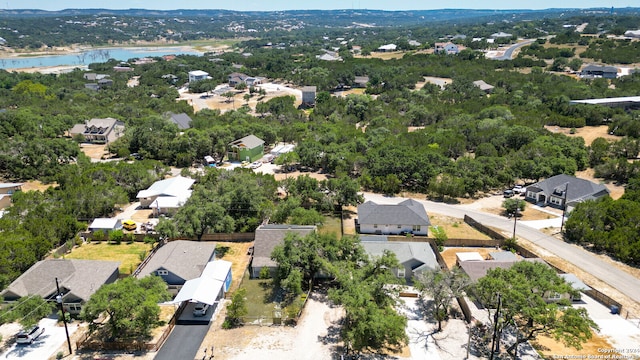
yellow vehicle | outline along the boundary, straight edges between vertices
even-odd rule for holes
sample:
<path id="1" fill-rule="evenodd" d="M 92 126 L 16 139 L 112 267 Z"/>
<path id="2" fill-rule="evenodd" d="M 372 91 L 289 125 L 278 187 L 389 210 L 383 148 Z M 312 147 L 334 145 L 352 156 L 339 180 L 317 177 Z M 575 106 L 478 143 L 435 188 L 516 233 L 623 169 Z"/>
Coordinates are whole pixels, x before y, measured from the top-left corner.
<path id="1" fill-rule="evenodd" d="M 124 229 L 132 231 L 136 229 L 137 227 L 136 223 L 132 220 L 131 219 L 123 221 L 123 227 Z"/>

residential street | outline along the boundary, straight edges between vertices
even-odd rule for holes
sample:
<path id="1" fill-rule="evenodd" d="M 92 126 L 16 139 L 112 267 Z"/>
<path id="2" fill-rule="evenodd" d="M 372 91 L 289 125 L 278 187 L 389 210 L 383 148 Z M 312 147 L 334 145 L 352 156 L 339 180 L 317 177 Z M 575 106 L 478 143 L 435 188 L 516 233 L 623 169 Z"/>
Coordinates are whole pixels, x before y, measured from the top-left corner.
<path id="1" fill-rule="evenodd" d="M 604 262 L 596 256 L 580 247 L 560 241 L 524 224 L 518 224 L 516 228 L 517 236 L 523 238 L 552 253 L 608 284 L 634 301 L 640 304 L 640 280 L 625 272 Z M 513 220 L 495 215 L 479 212 L 465 208 L 464 205 L 452 205 L 425 200 L 414 199 L 424 204 L 428 213 L 436 213 L 457 218 L 463 218 L 465 214 L 470 216 L 485 225 L 500 229 L 511 234 L 513 230 Z M 406 199 L 405 198 L 393 197 L 370 193 L 364 193 L 365 200 L 371 200 L 380 204 L 395 204 Z"/>

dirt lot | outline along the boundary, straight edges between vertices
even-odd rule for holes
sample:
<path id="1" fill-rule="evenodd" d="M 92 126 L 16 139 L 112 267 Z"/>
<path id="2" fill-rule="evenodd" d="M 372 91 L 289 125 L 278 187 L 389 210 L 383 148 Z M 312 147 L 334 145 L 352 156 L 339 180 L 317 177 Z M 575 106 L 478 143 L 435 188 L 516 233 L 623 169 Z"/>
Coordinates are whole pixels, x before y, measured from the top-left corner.
<path id="1" fill-rule="evenodd" d="M 573 137 L 581 137 L 585 140 L 585 144 L 589 147 L 596 138 L 600 137 L 604 138 L 608 140 L 619 140 L 622 138 L 620 136 L 610 135 L 608 129 L 608 125 L 603 125 L 599 126 L 587 126 L 580 128 L 576 128 L 574 134 L 571 134 L 571 128 L 560 127 L 556 126 L 545 126 L 545 128 L 551 132 L 556 133 L 562 133 L 568 136 Z"/>
<path id="2" fill-rule="evenodd" d="M 455 266 L 456 262 L 456 253 L 471 252 L 478 252 L 484 259 L 488 259 L 491 252 L 500 251 L 495 248 L 481 248 L 459 247 L 453 248 L 446 248 L 441 254 L 448 268 L 451 269 Z"/>

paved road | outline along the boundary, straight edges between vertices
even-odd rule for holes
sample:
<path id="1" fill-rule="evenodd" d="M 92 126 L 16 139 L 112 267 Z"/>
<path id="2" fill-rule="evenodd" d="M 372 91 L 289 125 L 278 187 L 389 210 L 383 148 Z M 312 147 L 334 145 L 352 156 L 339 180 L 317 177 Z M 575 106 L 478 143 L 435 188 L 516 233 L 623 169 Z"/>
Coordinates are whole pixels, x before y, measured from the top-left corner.
<path id="1" fill-rule="evenodd" d="M 183 359 L 185 360 L 194 359 L 208 331 L 210 324 L 205 325 L 176 325 L 168 338 L 156 355 L 155 360 L 174 360 Z"/>
<path id="2" fill-rule="evenodd" d="M 580 247 L 560 241 L 524 224 L 519 224 L 516 228 L 517 236 L 526 239 L 581 269 L 608 284 L 637 303 L 640 303 L 640 279 L 606 263 L 591 253 Z M 470 216 L 485 225 L 500 229 L 509 233 L 513 232 L 513 221 L 496 215 L 483 213 L 468 209 L 460 205 L 451 205 L 424 200 L 417 200 L 425 205 L 427 212 L 436 213 L 452 217 L 463 218 L 465 214 Z M 395 204 L 406 199 L 397 197 L 387 197 L 379 194 L 365 193 L 365 199 L 382 204 Z"/>
<path id="3" fill-rule="evenodd" d="M 40 320 L 39 325 L 46 330 L 40 337 L 31 344 L 27 345 L 19 345 L 14 343 L 7 351 L 0 355 L 0 360 L 16 360 L 47 359 L 55 355 L 59 348 L 66 343 L 66 334 L 63 326 L 57 326 L 57 320 L 48 318 Z M 69 332 L 70 336 L 77 330 L 78 324 L 69 324 Z M 67 351 L 65 347 L 65 356 Z"/>
<path id="4" fill-rule="evenodd" d="M 536 40 L 525 40 L 525 41 L 515 44 L 511 46 L 506 50 L 502 56 L 496 57 L 493 59 L 498 60 L 511 60 L 513 55 L 514 51 L 520 47 L 528 45 L 535 41 Z"/>

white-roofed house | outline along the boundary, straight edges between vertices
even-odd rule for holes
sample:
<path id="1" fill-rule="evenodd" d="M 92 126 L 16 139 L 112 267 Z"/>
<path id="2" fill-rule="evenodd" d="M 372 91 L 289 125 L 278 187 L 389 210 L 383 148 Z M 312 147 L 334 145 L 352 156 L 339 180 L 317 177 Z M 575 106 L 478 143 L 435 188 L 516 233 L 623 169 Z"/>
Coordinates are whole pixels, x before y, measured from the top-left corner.
<path id="1" fill-rule="evenodd" d="M 194 184 L 195 180 L 186 177 L 179 176 L 155 182 L 147 189 L 139 192 L 136 196 L 140 202 L 142 207 L 147 208 L 151 208 L 158 212 L 165 211 L 169 212 L 175 210 L 185 202 L 191 195 L 191 186 Z M 156 202 L 159 198 L 160 200 Z"/>
<path id="2" fill-rule="evenodd" d="M 0 183 L 0 209 L 3 209 L 11 205 L 11 196 L 17 191 L 21 190 L 22 183 Z"/>
<path id="3" fill-rule="evenodd" d="M 209 79 L 211 78 L 207 72 L 200 70 L 193 70 L 195 71 L 190 71 L 188 74 L 188 79 L 190 83 L 199 81 Z"/>
<path id="4" fill-rule="evenodd" d="M 88 229 L 91 232 L 102 231 L 106 233 L 116 230 L 122 229 L 123 225 L 121 219 L 113 218 L 95 218 L 89 226 Z"/>

